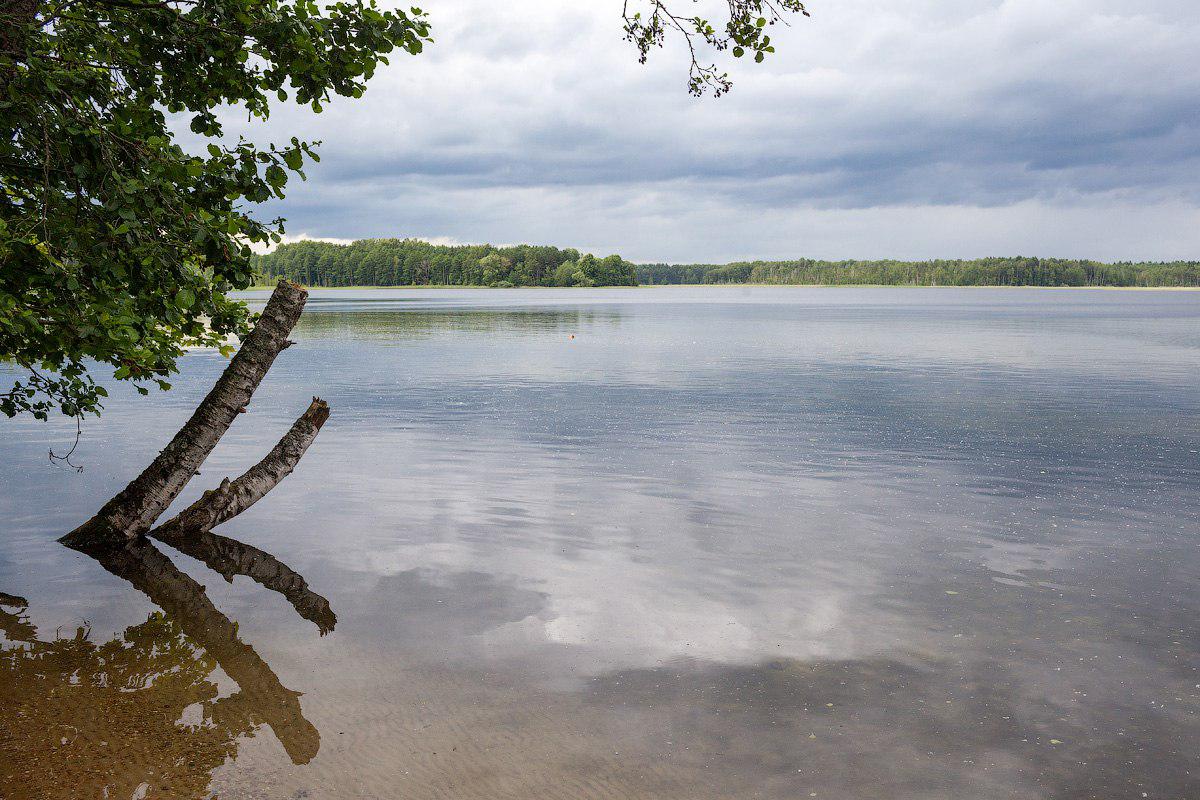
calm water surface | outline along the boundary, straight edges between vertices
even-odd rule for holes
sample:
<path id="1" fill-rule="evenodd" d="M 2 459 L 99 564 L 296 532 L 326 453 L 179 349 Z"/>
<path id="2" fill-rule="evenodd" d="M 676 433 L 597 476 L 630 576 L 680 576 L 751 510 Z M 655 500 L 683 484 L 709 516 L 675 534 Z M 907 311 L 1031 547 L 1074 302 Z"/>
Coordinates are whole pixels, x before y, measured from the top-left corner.
<path id="1" fill-rule="evenodd" d="M 289 348 L 180 503 L 258 460 L 316 394 L 330 401 L 334 415 L 296 472 L 262 502 L 186 554 L 158 544 L 99 561 L 56 544 L 158 453 L 226 363 L 213 352 L 188 355 L 174 391 L 144 399 L 115 391 L 103 420 L 87 422 L 74 473 L 47 463 L 47 449 L 69 447 L 73 426 L 0 421 L 0 591 L 14 596 L 0 613 L 0 798 L 848 798 L 1200 798 L 1200 294 L 1167 292 L 740 288 L 315 292 Z"/>

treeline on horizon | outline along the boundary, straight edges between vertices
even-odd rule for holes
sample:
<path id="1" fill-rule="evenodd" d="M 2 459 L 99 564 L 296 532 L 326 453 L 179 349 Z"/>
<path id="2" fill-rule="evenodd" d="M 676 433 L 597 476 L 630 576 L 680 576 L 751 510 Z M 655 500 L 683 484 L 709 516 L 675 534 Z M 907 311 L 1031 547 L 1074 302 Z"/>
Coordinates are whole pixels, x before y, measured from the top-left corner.
<path id="1" fill-rule="evenodd" d="M 615 255 L 600 258 L 571 249 L 548 246 L 439 245 L 416 239 L 362 239 L 347 245 L 314 241 L 291 242 L 253 260 L 256 272 L 268 280 L 282 276 L 305 285 L 316 287 L 442 285 L 481 286 L 616 286 L 682 284 L 877 285 L 940 286 L 1039 286 L 1200 287 L 1200 261 L 1106 263 L 1088 260 L 1027 257 L 998 257 L 967 260 L 859 260 L 827 261 L 811 259 L 741 262 L 726 264 L 634 264 Z"/>
<path id="2" fill-rule="evenodd" d="M 637 267 L 638 281 L 643 284 L 757 284 L 838 285 L 976 286 L 1179 287 L 1200 286 L 1200 261 L 1105 263 L 1087 260 L 1026 257 L 995 257 L 969 260 L 900 261 L 896 260 L 848 261 L 824 261 L 809 259 L 769 262 L 765 261 L 741 262 L 721 265 L 701 264 L 686 265 L 644 264 Z"/>
<path id="3" fill-rule="evenodd" d="M 437 245 L 414 239 L 363 239 L 346 245 L 314 241 L 303 241 L 281 245 L 271 253 L 255 256 L 253 265 L 257 273 L 268 278 L 284 277 L 304 285 L 321 287 L 356 286 L 456 285 L 505 287 L 522 286 L 601 286 L 637 285 L 635 265 L 615 255 L 600 258 L 571 249 L 528 245 L 497 247 L 490 245 Z"/>

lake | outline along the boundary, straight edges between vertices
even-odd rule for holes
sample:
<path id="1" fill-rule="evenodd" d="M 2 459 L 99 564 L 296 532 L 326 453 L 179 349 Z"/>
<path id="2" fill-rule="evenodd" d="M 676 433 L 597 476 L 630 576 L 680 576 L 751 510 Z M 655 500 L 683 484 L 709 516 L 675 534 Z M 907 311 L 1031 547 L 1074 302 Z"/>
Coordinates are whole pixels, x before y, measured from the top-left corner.
<path id="1" fill-rule="evenodd" d="M 1200 293 L 1013 289 L 668 287 L 600 290 L 316 290 L 286 352 L 180 502 L 257 462 L 317 394 L 334 413 L 294 474 L 190 557 L 163 545 L 105 564 L 56 543 L 152 460 L 227 363 L 213 351 L 187 355 L 173 391 L 141 398 L 114 385 L 104 418 L 86 420 L 73 471 L 46 458 L 71 446 L 74 424 L 0 421 L 0 591 L 28 601 L 0 608 L 0 797 L 23 798 L 825 798 L 1170 798 L 1200 796 Z"/>

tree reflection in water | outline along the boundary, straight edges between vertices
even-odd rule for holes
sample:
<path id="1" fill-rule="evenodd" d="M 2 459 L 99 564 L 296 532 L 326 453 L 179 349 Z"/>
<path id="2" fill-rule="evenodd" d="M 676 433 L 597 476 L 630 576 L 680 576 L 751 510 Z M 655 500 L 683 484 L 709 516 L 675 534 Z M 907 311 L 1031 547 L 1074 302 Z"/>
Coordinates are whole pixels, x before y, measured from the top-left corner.
<path id="1" fill-rule="evenodd" d="M 113 574 L 130 582 L 162 609 L 109 642 L 95 643 L 87 626 L 79 628 L 73 637 L 42 639 L 20 610 L 25 605 L 22 599 L 0 594 L 0 606 L 18 609 L 16 614 L 0 608 L 0 629 L 9 643 L 0 645 L 0 751 L 6 755 L 0 768 L 0 797 L 16 800 L 50 797 L 203 797 L 214 769 L 236 755 L 239 737 L 251 736 L 264 724 L 270 727 L 295 765 L 309 762 L 319 750 L 320 734 L 301 712 L 299 693 L 286 688 L 253 648 L 239 639 L 236 624 L 216 609 L 200 584 L 177 568 L 166 555 L 145 538 L 131 543 L 80 548 Z M 230 579 L 240 573 L 285 596 L 303 617 L 314 622 L 324 635 L 337 621 L 326 599 L 309 590 L 303 578 L 266 552 L 211 533 L 176 544 Z M 220 698 L 213 673 L 217 666 L 240 687 L 236 693 Z"/>

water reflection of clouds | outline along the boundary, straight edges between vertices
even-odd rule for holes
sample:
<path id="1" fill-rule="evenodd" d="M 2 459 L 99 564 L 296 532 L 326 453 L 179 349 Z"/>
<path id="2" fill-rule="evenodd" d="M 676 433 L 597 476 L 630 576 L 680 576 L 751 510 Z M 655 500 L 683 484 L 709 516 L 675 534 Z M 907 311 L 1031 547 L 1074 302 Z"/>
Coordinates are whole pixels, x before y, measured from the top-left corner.
<path id="1" fill-rule="evenodd" d="M 488 334 L 498 339 L 476 342 L 472 352 L 456 351 L 449 369 L 516 380 L 564 376 L 563 366 L 586 366 L 592 374 L 635 384 L 681 386 L 700 380 L 732 379 L 768 368 L 803 370 L 837 365 L 925 373 L 936 379 L 942 372 L 969 374 L 978 370 L 1001 370 L 1006 377 L 1029 381 L 1104 378 L 1133 386 L 1185 383 L 1197 367 L 1195 333 L 1189 319 L 1165 320 L 1150 329 L 1137 320 L 1086 318 L 1033 324 L 1027 319 L 976 321 L 957 313 L 924 318 L 917 309 L 836 313 L 826 309 L 757 309 L 753 319 L 739 319 L 744 307 L 732 306 L 723 314 L 732 325 L 715 341 L 709 334 L 715 320 L 684 305 L 663 308 L 616 305 L 589 309 L 528 309 L 414 310 L 403 312 L 321 312 L 303 317 L 296 336 L 358 340 L 398 346 L 415 339 Z M 584 334 L 568 348 L 528 340 L 538 334 Z M 520 345 L 524 358 L 496 358 L 499 347 Z M 410 363 L 416 374 L 424 374 L 431 363 Z M 626 348 L 638 344 L 637 358 L 630 359 Z M 1090 357 L 1099 348 L 1105 352 L 1104 360 Z M 628 334 L 631 323 L 638 326 L 636 339 Z"/>
<path id="2" fill-rule="evenodd" d="M 807 368 L 750 359 L 724 366 L 719 380 L 702 365 L 688 386 L 643 385 L 597 369 L 590 384 L 530 380 L 528 373 L 539 359 L 526 357 L 513 367 L 487 359 L 500 349 L 464 339 L 453 364 L 414 365 L 416 375 L 400 394 L 369 393 L 357 403 L 363 419 L 398 418 L 401 426 L 385 439 L 346 431 L 342 453 L 326 451 L 330 463 L 372 465 L 354 473 L 349 496 L 372 520 L 363 554 L 340 556 L 346 566 L 372 574 L 434 565 L 449 572 L 479 570 L 509 575 L 548 596 L 551 619 L 543 624 L 546 640 L 593 649 L 603 663 L 650 663 L 693 652 L 704 658 L 745 662 L 778 649 L 793 657 L 853 657 L 917 639 L 910 608 L 876 602 L 876 595 L 894 596 L 897 574 L 921 581 L 940 557 L 987 561 L 1002 579 L 1066 565 L 1097 543 L 1089 531 L 1112 533 L 1162 502 L 1174 503 L 1180 526 L 1197 514 L 1186 493 L 1194 467 L 1180 443 L 1189 427 L 1162 430 L 1150 398 L 1186 408 L 1195 398 L 1170 383 L 1105 382 L 1104 402 L 1068 374 L 1040 373 L 1040 384 L 1010 371 L 980 369 L 972 373 L 822 364 Z M 497 370 L 504 379 L 433 378 L 422 369 Z M 675 343 L 654 338 L 654 322 L 638 339 L 666 353 Z"/>
<path id="3" fill-rule="evenodd" d="M 510 442 L 447 468 L 439 465 L 417 480 L 404 479 L 408 491 L 394 502 L 383 497 L 383 484 L 361 486 L 362 498 L 371 498 L 377 521 L 362 535 L 363 547 L 333 555 L 339 565 L 355 573 L 395 575 L 430 566 L 450 575 L 486 570 L 546 596 L 537 623 L 546 642 L 579 649 L 571 657 L 583 671 L 659 663 L 681 657 L 750 664 L 766 655 L 799 658 L 860 656 L 919 641 L 921 624 L 903 607 L 890 609 L 876 600 L 907 570 L 926 570 L 924 561 L 946 532 L 928 524 L 935 515 L 897 510 L 898 492 L 857 485 L 852 492 L 833 480 L 763 478 L 744 472 L 727 477 L 727 483 L 689 480 L 689 476 L 712 475 L 712 464 L 694 464 L 681 473 L 628 469 L 613 476 L 581 452 L 550 455 Z M 521 514 L 512 514 L 502 503 L 504 497 L 526 497 Z M 360 456 L 371 462 L 384 455 L 361 443 Z M 759 496 L 747 497 L 743 488 L 758 478 Z M 411 513 L 436 497 L 437 505 L 424 515 Z M 503 466 L 511 459 L 522 469 Z"/>
<path id="4" fill-rule="evenodd" d="M 282 357 L 251 408 L 204 470 L 235 473 L 312 385 L 331 401 L 336 413 L 298 471 L 277 489 L 269 509 L 251 509 L 239 524 L 328 593 L 341 618 L 336 634 L 321 640 L 280 601 L 214 579 L 210 591 L 299 690 L 312 723 L 337 734 L 308 770 L 279 771 L 279 748 L 254 740 L 218 779 L 218 787 L 336 795 L 349 781 L 374 796 L 583 796 L 608 792 L 684 798 L 744 796 L 1083 798 L 1115 790 L 1165 797 L 1196 796 L 1198 570 L 1193 535 L 1200 526 L 1198 407 L 1193 307 L 1185 299 L 1114 301 L 1098 292 L 1064 310 L 971 301 L 966 308 L 909 308 L 829 308 L 835 293 L 797 309 L 736 302 L 643 308 L 614 302 L 541 314 L 522 307 L 474 317 L 456 312 L 313 313 L 329 324 Z M 118 585 L 61 556 L 35 549 L 82 517 L 174 429 L 221 360 L 204 354 L 152 412 L 119 398 L 90 434 L 106 465 L 69 480 L 12 466 L 45 458 L 39 428 L 16 426 L 6 444 L 0 512 L 18 531 L 0 542 L 0 588 L 31 596 L 51 584 L 38 625 L 141 617 Z M 44 509 L 27 502 L 49 486 L 59 503 Z M 392 315 L 414 326 L 394 343 Z"/>

